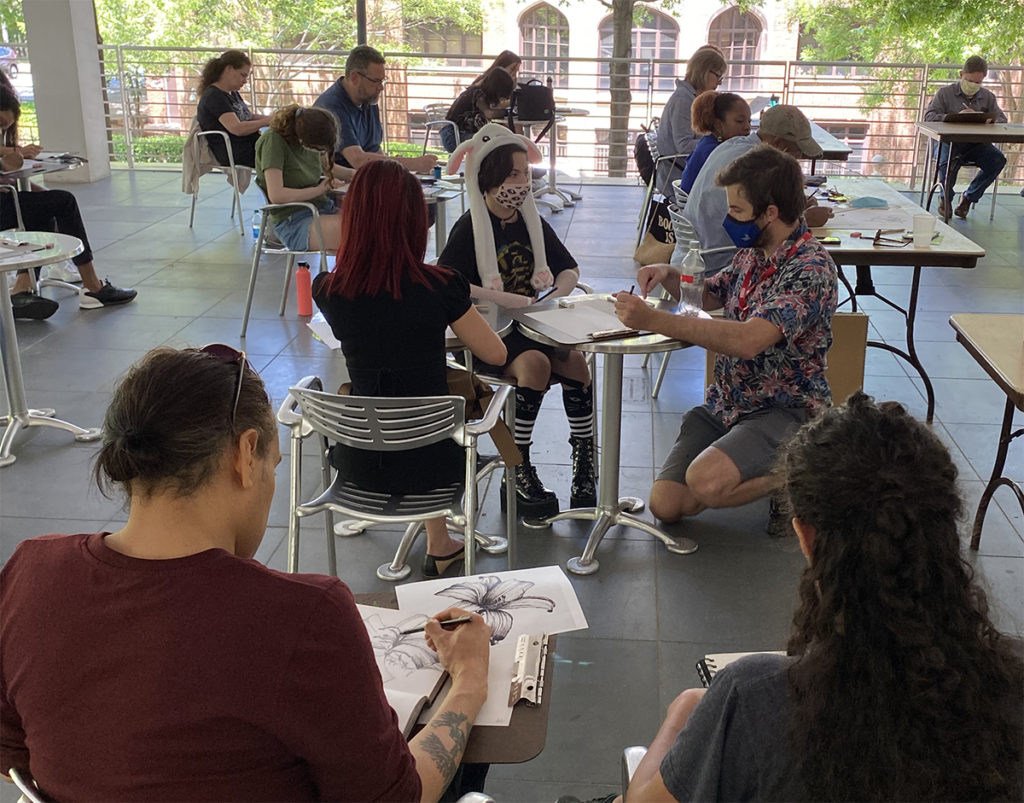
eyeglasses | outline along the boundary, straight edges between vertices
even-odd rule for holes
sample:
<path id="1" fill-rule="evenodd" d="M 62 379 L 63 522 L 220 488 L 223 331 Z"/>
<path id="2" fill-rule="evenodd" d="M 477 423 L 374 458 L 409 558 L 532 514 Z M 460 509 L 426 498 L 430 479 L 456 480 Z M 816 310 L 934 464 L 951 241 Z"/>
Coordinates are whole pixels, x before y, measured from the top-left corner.
<path id="1" fill-rule="evenodd" d="M 383 86 L 387 81 L 387 77 L 381 78 L 375 78 L 368 75 L 364 72 L 356 70 L 355 72 L 370 81 L 379 86 Z"/>
<path id="2" fill-rule="evenodd" d="M 253 370 L 247 361 L 245 352 L 236 349 L 228 345 L 220 343 L 213 343 L 200 348 L 201 353 L 207 354 L 228 364 L 238 364 L 239 370 L 230 419 L 232 429 L 234 429 L 236 416 L 241 392 L 245 369 Z"/>
<path id="3" fill-rule="evenodd" d="M 717 83 L 720 86 L 724 81 L 725 74 L 713 70 L 709 70 L 710 73 L 716 77 Z"/>

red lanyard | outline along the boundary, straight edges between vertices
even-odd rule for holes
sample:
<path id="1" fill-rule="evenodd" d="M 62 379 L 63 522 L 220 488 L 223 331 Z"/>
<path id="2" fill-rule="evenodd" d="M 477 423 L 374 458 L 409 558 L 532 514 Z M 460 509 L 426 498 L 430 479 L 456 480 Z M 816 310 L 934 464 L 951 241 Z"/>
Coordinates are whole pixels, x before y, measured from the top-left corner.
<path id="1" fill-rule="evenodd" d="M 745 312 L 747 305 L 747 298 L 753 284 L 755 271 L 757 267 L 756 262 L 747 272 L 741 285 L 738 298 L 738 310 L 741 315 Z M 796 240 L 783 259 L 783 264 L 792 258 L 799 248 L 812 237 L 812 233 L 808 230 Z M 777 270 L 777 262 L 771 261 L 767 270 L 757 280 L 762 283 L 772 276 Z"/>

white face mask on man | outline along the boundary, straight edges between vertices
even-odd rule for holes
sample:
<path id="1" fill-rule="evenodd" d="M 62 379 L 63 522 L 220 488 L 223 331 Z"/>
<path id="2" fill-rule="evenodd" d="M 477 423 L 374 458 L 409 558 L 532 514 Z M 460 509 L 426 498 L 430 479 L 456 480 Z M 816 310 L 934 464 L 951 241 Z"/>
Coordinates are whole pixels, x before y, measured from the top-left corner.
<path id="1" fill-rule="evenodd" d="M 972 97 L 979 92 L 982 87 L 981 83 L 970 81 L 965 78 L 961 78 L 960 85 L 961 89 L 965 95 Z"/>

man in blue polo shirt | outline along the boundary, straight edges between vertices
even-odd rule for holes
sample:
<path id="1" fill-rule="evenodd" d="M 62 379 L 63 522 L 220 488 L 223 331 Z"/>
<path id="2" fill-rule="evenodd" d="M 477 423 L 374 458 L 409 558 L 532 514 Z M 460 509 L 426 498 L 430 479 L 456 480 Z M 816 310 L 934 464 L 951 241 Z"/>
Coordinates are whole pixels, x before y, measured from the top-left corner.
<path id="1" fill-rule="evenodd" d="M 345 74 L 317 98 L 314 105 L 330 110 L 339 121 L 340 140 L 335 157 L 336 164 L 357 169 L 372 159 L 393 158 L 414 173 L 429 173 L 438 159 L 433 154 L 419 157 L 390 157 L 380 152 L 383 133 L 379 115 L 378 99 L 386 81 L 384 56 L 372 46 L 360 45 L 351 50 L 346 62 Z"/>

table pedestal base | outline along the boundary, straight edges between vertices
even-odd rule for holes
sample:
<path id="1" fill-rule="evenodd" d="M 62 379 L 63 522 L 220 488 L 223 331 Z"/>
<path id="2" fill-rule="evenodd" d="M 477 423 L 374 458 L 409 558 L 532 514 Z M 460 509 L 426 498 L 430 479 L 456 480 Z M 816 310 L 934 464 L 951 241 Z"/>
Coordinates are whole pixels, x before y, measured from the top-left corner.
<path id="1" fill-rule="evenodd" d="M 52 409 L 31 409 L 22 414 L 16 414 L 0 417 L 0 426 L 7 426 L 0 441 L 0 468 L 13 464 L 16 458 L 11 452 L 16 435 L 21 429 L 36 426 L 48 426 L 64 430 L 73 434 L 76 441 L 85 442 L 95 441 L 101 437 L 102 432 L 100 428 L 83 428 L 66 421 L 54 417 L 56 411 Z"/>

